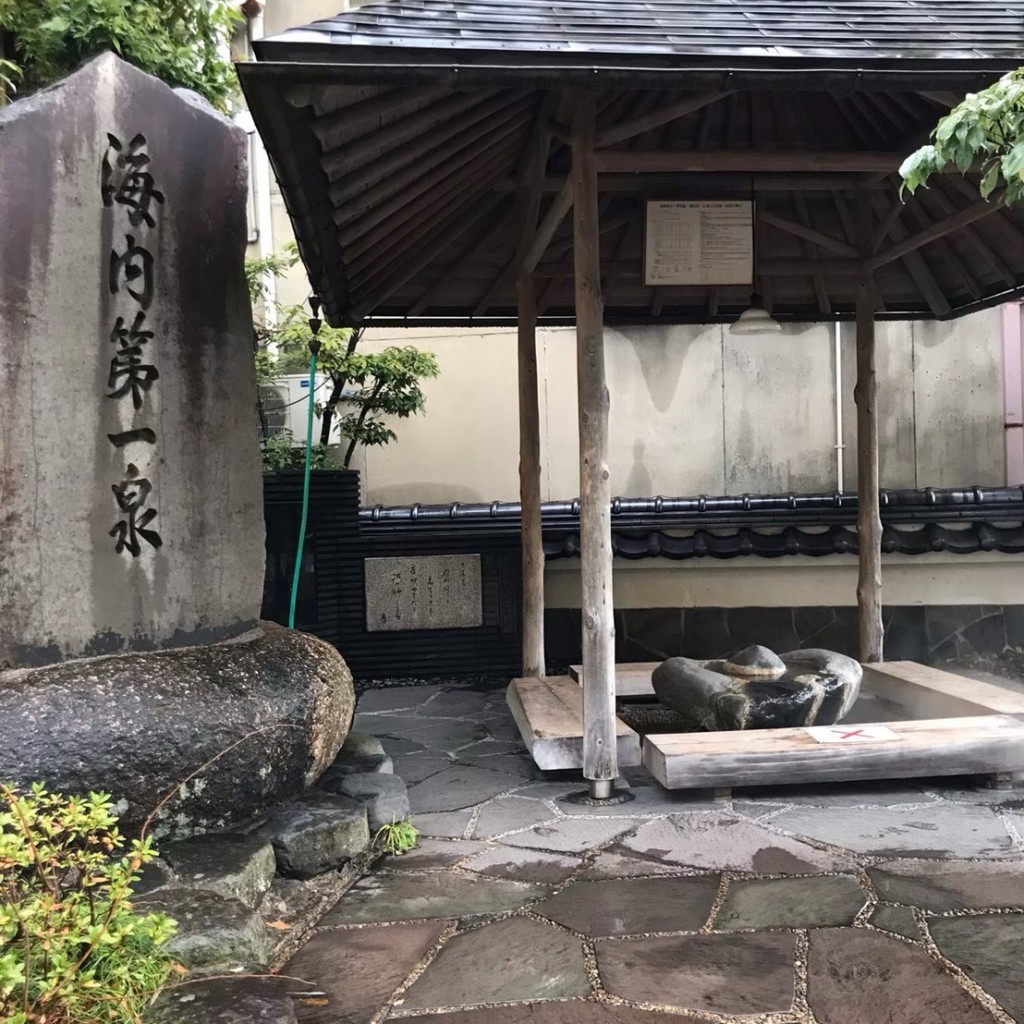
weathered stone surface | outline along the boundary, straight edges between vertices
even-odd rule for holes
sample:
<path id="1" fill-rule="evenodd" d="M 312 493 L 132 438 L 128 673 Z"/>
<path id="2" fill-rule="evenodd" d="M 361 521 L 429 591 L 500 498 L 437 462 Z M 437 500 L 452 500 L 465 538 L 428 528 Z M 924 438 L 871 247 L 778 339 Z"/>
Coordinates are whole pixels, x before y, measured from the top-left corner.
<path id="1" fill-rule="evenodd" d="M 494 877 L 547 884 L 557 884 L 568 878 L 581 864 L 578 858 L 544 851 L 498 846 L 491 849 L 463 865 L 469 870 Z"/>
<path id="2" fill-rule="evenodd" d="M 453 1008 L 516 1000 L 563 999 L 588 995 L 591 990 L 585 973 L 581 941 L 563 931 L 528 918 L 514 917 L 456 936 L 443 948 L 437 959 L 404 995 L 403 1008 L 412 1009 Z"/>
<path id="3" fill-rule="evenodd" d="M 403 779 L 409 787 L 427 779 L 452 766 L 452 760 L 445 755 L 432 755 L 428 753 L 417 753 L 392 757 L 394 773 Z"/>
<path id="4" fill-rule="evenodd" d="M 723 814 L 685 815 L 652 821 L 641 826 L 633 837 L 628 838 L 620 844 L 624 849 L 650 858 L 688 867 L 707 869 L 726 869 L 764 874 L 804 874 L 825 871 L 841 871 L 853 866 L 852 858 L 844 854 L 822 851 L 798 840 L 776 834 L 760 825 Z"/>
<path id="5" fill-rule="evenodd" d="M 921 932 L 912 910 L 908 907 L 885 904 L 878 904 L 868 920 L 871 925 L 882 930 L 916 941 L 921 941 Z"/>
<path id="6" fill-rule="evenodd" d="M 642 876 L 677 875 L 683 871 L 680 865 L 662 860 L 659 856 L 637 853 L 626 849 L 619 844 L 613 844 L 598 855 L 582 877 L 586 879 L 623 878 Z"/>
<path id="7" fill-rule="evenodd" d="M 330 801 L 297 805 L 276 815 L 269 828 L 279 871 L 289 877 L 310 878 L 341 866 L 365 850 L 370 842 L 366 808 L 346 797 L 334 797 Z"/>
<path id="8" fill-rule="evenodd" d="M 452 812 L 422 813 L 417 813 L 413 822 L 424 836 L 456 838 L 462 838 L 471 822 L 473 817 L 472 809 Z"/>
<path id="9" fill-rule="evenodd" d="M 515 796 L 510 796 L 492 800 L 481 809 L 473 835 L 478 838 L 490 838 L 520 829 L 526 828 L 555 818 L 556 814 L 543 801 Z"/>
<path id="10" fill-rule="evenodd" d="M 594 938 L 659 932 L 698 931 L 708 920 L 718 889 L 718 876 L 707 876 L 699 878 L 672 878 L 632 879 L 577 882 L 534 907 L 535 912 L 575 931 Z"/>
<path id="11" fill-rule="evenodd" d="M 725 900 L 715 922 L 715 931 L 760 930 L 774 928 L 809 928 L 851 925 L 866 902 L 866 896 L 854 876 L 823 876 L 801 878 L 766 880 L 735 880 L 730 883 Z"/>
<path id="12" fill-rule="evenodd" d="M 464 917 L 513 911 L 548 894 L 544 887 L 480 877 L 469 877 L 453 873 L 416 875 L 408 872 L 365 877 L 352 888 L 322 921 L 322 926 L 330 926 L 449 917 Z"/>
<path id="13" fill-rule="evenodd" d="M 314 997 L 305 1002 L 301 996 L 296 996 L 297 1009 L 303 1024 L 367 1024 L 438 939 L 444 927 L 444 922 L 421 922 L 408 924 L 335 931 L 320 931 L 296 954 L 283 973 L 313 981 L 316 990 L 325 993 L 325 997 Z M 295 985 L 292 991 L 301 992 L 303 987 Z M 326 1005 L 320 1005 L 323 998 L 327 999 Z"/>
<path id="14" fill-rule="evenodd" d="M 889 902 L 907 904 L 937 912 L 965 909 L 982 909 L 1024 906 L 1024 862 L 935 861 L 906 860 L 888 862 L 868 869 L 868 873 L 881 899 Z"/>
<path id="15" fill-rule="evenodd" d="M 232 835 L 206 835 L 164 846 L 161 854 L 186 887 L 207 890 L 228 899 L 235 899 L 254 910 L 272 883 L 277 868 L 273 847 L 262 835 Z"/>
<path id="16" fill-rule="evenodd" d="M 246 826 L 277 802 L 297 796 L 314 783 L 334 758 L 347 733 L 354 700 L 350 672 L 334 647 L 309 635 L 267 624 L 252 640 L 145 654 L 137 653 L 66 662 L 0 678 L 0 714 L 5 740 L 0 746 L 0 777 L 24 784 L 40 779 L 59 792 L 107 791 L 126 806 L 120 824 L 126 834 L 135 830 L 175 783 L 213 760 L 166 805 L 153 832 L 159 840 Z"/>
<path id="17" fill-rule="evenodd" d="M 788 1011 L 794 999 L 794 968 L 795 938 L 788 934 L 751 934 L 747 935 L 709 935 L 602 941 L 595 943 L 599 970 L 607 992 L 627 999 L 659 1005 L 729 1014 L 750 1014 Z"/>
<path id="18" fill-rule="evenodd" d="M 923 948 L 910 945 L 897 939 L 862 929 L 812 931 L 810 942 L 808 981 L 808 1001 L 816 1019 L 834 1024 L 878 1024 L 881 1020 L 904 1024 L 991 1024 L 992 1017 L 926 954 Z"/>
<path id="19" fill-rule="evenodd" d="M 1007 832 L 992 810 L 986 807 L 956 807 L 937 804 L 909 811 L 900 808 L 868 809 L 846 808 L 842 814 L 836 814 L 827 809 L 817 810 L 808 808 L 788 811 L 772 819 L 773 826 L 857 852 L 879 856 L 912 857 L 1007 857 L 1015 851 Z"/>
<path id="20" fill-rule="evenodd" d="M 488 732 L 484 726 L 475 722 L 458 719 L 384 715 L 374 717 L 373 724 L 361 722 L 359 728 L 365 730 L 372 727 L 376 735 L 380 736 L 386 749 L 393 753 L 385 739 L 389 736 L 413 742 L 437 752 L 453 753 L 464 747 L 487 738 Z"/>
<path id="21" fill-rule="evenodd" d="M 412 871 L 439 870 L 451 867 L 485 849 L 484 843 L 461 840 L 445 840 L 433 838 L 421 838 L 415 848 L 400 855 L 387 856 L 380 864 L 381 868 L 391 871 Z"/>
<path id="22" fill-rule="evenodd" d="M 417 814 L 431 812 L 454 811 L 478 804 L 514 787 L 517 781 L 505 774 L 485 769 L 465 766 L 453 766 L 412 787 L 409 791 L 411 810 Z"/>
<path id="23" fill-rule="evenodd" d="M 176 878 L 165 860 L 158 857 L 144 866 L 138 879 L 132 884 L 132 891 L 137 897 L 164 887 L 177 884 Z"/>
<path id="24" fill-rule="evenodd" d="M 1007 914 L 935 919 L 928 920 L 928 928 L 941 953 L 956 964 L 983 989 L 996 999 L 1013 1020 L 1024 1020 L 1024 973 L 1021 968 L 1021 950 L 1024 946 L 1024 916 Z"/>
<path id="25" fill-rule="evenodd" d="M 637 821 L 626 818 L 608 818 L 603 820 L 573 819 L 560 819 L 536 826 L 527 830 L 502 837 L 501 841 L 503 845 L 545 850 L 564 853 L 581 853 L 604 844 L 615 837 L 636 827 Z"/>
<path id="26" fill-rule="evenodd" d="M 678 713 L 695 728 L 713 730 L 751 729 L 833 724 L 843 718 L 858 697 L 862 676 L 861 665 L 852 659 L 833 652 L 814 649 L 791 652 L 780 657 L 762 646 L 748 647 L 725 660 L 705 662 L 682 657 L 669 658 L 654 670 L 651 681 L 659 701 Z"/>
<path id="27" fill-rule="evenodd" d="M 407 788 L 401 777 L 393 775 L 372 773 L 345 776 L 328 784 L 328 790 L 350 798 L 366 808 L 370 831 L 375 834 L 384 824 L 407 820 L 411 814 Z"/>
<path id="28" fill-rule="evenodd" d="M 753 805 L 785 805 L 789 804 L 830 807 L 843 807 L 866 806 L 883 807 L 907 804 L 922 804 L 933 800 L 922 786 L 911 780 L 892 781 L 888 780 L 864 780 L 827 784 L 738 788 L 733 790 L 734 806 L 741 802 L 749 802 Z"/>
<path id="29" fill-rule="evenodd" d="M 175 888 L 159 890 L 138 899 L 135 904 L 140 912 L 159 912 L 167 914 L 177 922 L 176 934 L 165 947 L 186 966 L 194 970 L 210 973 L 242 967 L 257 968 L 264 966 L 269 955 L 269 941 L 263 921 L 255 912 L 236 900 L 225 899 L 207 890 Z"/>
<path id="30" fill-rule="evenodd" d="M 293 1001 L 288 994 L 286 982 L 268 978 L 247 978 L 243 979 L 218 979 L 195 983 L 165 992 L 144 1016 L 145 1024 L 295 1024 L 296 1016 Z"/>
<path id="31" fill-rule="evenodd" d="M 378 737 L 364 733 L 349 732 L 336 758 L 324 773 L 323 783 L 326 787 L 334 779 L 357 773 L 375 773 L 392 774 L 394 769 L 392 758 L 386 753 Z"/>
<path id="32" fill-rule="evenodd" d="M 699 1024 L 696 1018 L 684 1015 L 645 1011 L 625 1006 L 579 1000 L 538 1003 L 526 1003 L 515 1006 L 421 1015 L 416 1017 L 417 1024 L 524 1024 L 527 1020 L 531 1024 Z"/>
<path id="33" fill-rule="evenodd" d="M 511 754 L 480 757 L 465 757 L 460 751 L 457 755 L 458 763 L 492 770 L 501 771 L 520 780 L 531 780 L 541 778 L 543 773 L 527 755 L 517 755 Z"/>
<path id="34" fill-rule="evenodd" d="M 260 612 L 264 565 L 260 461 L 252 409 L 254 389 L 251 313 L 242 266 L 246 237 L 246 135 L 208 105 L 176 94 L 171 88 L 108 52 L 54 86 L 0 110 L 0 264 L 3 268 L 0 292 L 0 455 L 0 669 L 49 664 L 66 658 L 209 643 L 240 635 L 254 626 Z M 145 169 L 162 198 L 128 204 L 122 186 L 128 152 L 149 157 Z M 120 335 L 141 350 L 135 365 L 154 368 L 134 390 L 118 353 L 117 326 L 133 328 L 139 315 L 138 333 Z M 148 481 L 134 518 L 119 508 L 111 488 L 120 487 L 125 502 Z M 155 431 L 155 440 L 124 440 L 117 436 L 141 428 Z M 73 430 L 52 411 L 56 409 L 75 409 Z M 77 710 L 104 709 L 99 695 Z"/>
<path id="35" fill-rule="evenodd" d="M 360 714 L 369 713 L 388 712 L 420 708 L 435 695 L 441 692 L 443 687 L 436 685 L 423 686 L 391 687 L 367 690 L 359 696 L 358 709 Z"/>

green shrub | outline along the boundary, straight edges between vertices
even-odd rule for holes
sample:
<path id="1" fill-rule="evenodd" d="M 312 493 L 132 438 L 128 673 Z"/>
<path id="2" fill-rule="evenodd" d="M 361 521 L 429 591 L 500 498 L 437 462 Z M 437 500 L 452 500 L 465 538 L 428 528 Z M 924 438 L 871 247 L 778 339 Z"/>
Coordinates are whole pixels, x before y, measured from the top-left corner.
<path id="1" fill-rule="evenodd" d="M 290 431 L 284 430 L 274 435 L 261 440 L 262 465 L 265 473 L 278 472 L 290 469 L 305 469 L 305 447 L 296 444 Z M 327 468 L 329 461 L 329 451 L 326 445 L 314 444 L 311 450 L 311 469 Z"/>
<path id="2" fill-rule="evenodd" d="M 136 915 L 131 908 L 132 888 L 143 866 L 157 856 L 148 837 L 132 841 L 127 852 L 109 796 L 98 792 L 75 798 L 50 793 L 36 783 L 27 794 L 0 782 L 0 1020 L 9 1024 L 139 1024 L 140 1016 L 178 965 L 162 947 L 174 933 L 174 922 L 160 914 Z"/>
<path id="3" fill-rule="evenodd" d="M 376 846 L 381 852 L 394 855 L 403 854 L 417 845 L 420 832 L 409 819 L 401 821 L 396 821 L 383 825 L 376 834 L 375 839 Z"/>

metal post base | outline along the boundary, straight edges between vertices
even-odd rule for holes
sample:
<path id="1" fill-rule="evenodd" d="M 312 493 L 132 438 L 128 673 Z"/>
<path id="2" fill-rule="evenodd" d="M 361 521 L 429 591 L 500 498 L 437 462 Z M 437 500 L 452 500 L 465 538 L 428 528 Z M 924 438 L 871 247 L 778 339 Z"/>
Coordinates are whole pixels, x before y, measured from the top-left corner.
<path id="1" fill-rule="evenodd" d="M 588 780 L 588 789 L 567 795 L 564 799 L 568 802 L 584 806 L 600 806 L 604 807 L 628 803 L 635 799 L 634 794 L 627 789 L 616 790 L 613 780 Z"/>
<path id="2" fill-rule="evenodd" d="M 591 799 L 600 800 L 610 799 L 614 795 L 615 789 L 614 784 L 614 780 L 589 780 L 589 794 Z"/>

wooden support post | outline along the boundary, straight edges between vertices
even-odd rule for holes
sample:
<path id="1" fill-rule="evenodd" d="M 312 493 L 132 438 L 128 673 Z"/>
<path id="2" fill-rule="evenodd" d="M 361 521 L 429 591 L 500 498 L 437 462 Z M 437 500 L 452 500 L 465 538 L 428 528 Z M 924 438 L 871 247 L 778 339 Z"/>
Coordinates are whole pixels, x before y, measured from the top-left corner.
<path id="1" fill-rule="evenodd" d="M 572 171 L 574 198 L 574 248 L 580 455 L 580 507 L 584 740 L 583 745 L 583 771 L 595 796 L 608 797 L 611 781 L 616 777 L 614 628 L 611 532 L 611 501 L 608 450 L 609 395 L 606 384 L 603 339 L 603 307 L 599 245 L 598 185 L 595 158 L 595 94 L 582 91 L 576 98 L 572 131 Z"/>
<path id="2" fill-rule="evenodd" d="M 879 473 L 877 383 L 875 359 L 875 311 L 872 273 L 865 267 L 857 290 L 856 311 L 857 380 L 855 390 L 857 413 L 858 492 L 858 539 L 859 561 L 858 590 L 859 655 L 862 662 L 870 663 L 883 661 L 881 545 L 882 529 L 879 506 Z M 870 200 L 863 196 L 858 198 L 857 213 L 858 242 L 863 257 L 867 257 L 874 242 L 873 220 L 870 216 Z"/>
<path id="3" fill-rule="evenodd" d="M 521 536 L 523 601 L 522 608 L 522 676 L 527 677 L 543 677 L 546 673 L 544 642 L 544 574 L 545 562 L 542 533 L 540 443 L 537 354 L 536 349 L 536 295 L 534 278 L 529 275 L 521 275 L 518 280 L 518 383 L 519 409 Z"/>

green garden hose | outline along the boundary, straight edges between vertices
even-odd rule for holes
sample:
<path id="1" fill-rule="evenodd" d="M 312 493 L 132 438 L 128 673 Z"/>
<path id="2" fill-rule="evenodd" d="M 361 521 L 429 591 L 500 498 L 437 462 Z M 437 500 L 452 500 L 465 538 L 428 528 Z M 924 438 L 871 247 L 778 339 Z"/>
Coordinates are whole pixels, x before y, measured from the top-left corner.
<path id="1" fill-rule="evenodd" d="M 309 394 L 307 416 L 307 435 L 306 440 L 303 491 L 301 518 L 291 591 L 288 624 L 289 628 L 295 628 L 295 618 L 307 525 L 309 500 L 312 454 L 312 441 L 315 399 L 315 381 L 318 345 L 310 344 L 311 351 L 309 375 Z"/>

